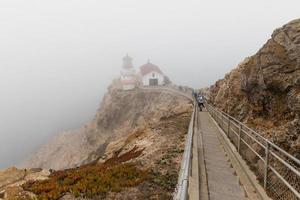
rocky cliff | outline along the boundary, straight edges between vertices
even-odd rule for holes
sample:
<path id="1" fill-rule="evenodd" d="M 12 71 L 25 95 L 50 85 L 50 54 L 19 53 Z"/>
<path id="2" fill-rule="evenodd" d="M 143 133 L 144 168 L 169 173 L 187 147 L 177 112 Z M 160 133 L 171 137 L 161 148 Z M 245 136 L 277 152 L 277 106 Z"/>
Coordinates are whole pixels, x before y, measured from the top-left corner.
<path id="1" fill-rule="evenodd" d="M 50 199 L 54 200 L 63 199 L 69 200 L 76 199 L 171 199 L 176 185 L 187 132 L 192 110 L 192 102 L 188 99 L 173 92 L 147 89 L 138 89 L 131 91 L 120 90 L 119 82 L 115 81 L 109 88 L 94 119 L 87 125 L 77 130 L 59 134 L 44 146 L 25 163 L 26 169 L 11 168 L 0 172 L 0 199 Z"/>
<path id="2" fill-rule="evenodd" d="M 260 50 L 254 55 L 245 59 L 239 66 L 226 75 L 224 79 L 217 81 L 210 89 L 210 101 L 224 111 L 248 124 L 251 127 L 257 130 L 291 153 L 300 158 L 300 62 L 300 19 L 296 19 L 274 31 L 272 36 Z"/>
<path id="3" fill-rule="evenodd" d="M 183 97 L 157 91 L 145 91 L 141 90 L 129 91 L 124 91 L 120 90 L 119 82 L 115 81 L 109 88 L 105 95 L 98 111 L 92 121 L 80 129 L 59 134 L 41 148 L 28 160 L 21 166 L 27 168 L 62 169 L 74 167 L 89 163 L 98 159 L 103 156 L 107 145 L 119 138 L 125 136 L 137 128 L 144 127 L 152 123 L 156 123 L 163 117 L 175 112 L 187 112 L 191 107 L 190 102 Z"/>

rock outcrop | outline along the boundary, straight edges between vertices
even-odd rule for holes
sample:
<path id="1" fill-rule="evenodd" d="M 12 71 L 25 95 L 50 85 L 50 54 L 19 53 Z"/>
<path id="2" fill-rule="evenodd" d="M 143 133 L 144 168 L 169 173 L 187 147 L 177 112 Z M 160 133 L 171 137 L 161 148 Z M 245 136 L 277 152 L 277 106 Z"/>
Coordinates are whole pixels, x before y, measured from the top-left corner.
<path id="1" fill-rule="evenodd" d="M 0 199 L 16 199 L 14 198 L 9 198 L 12 196 L 17 196 L 15 195 L 21 192 L 23 197 L 31 195 L 27 192 L 23 191 L 20 189 L 20 185 L 24 184 L 26 182 L 31 181 L 35 181 L 48 179 L 49 174 L 51 173 L 47 170 L 37 169 L 18 169 L 14 167 L 3 170 L 0 170 Z"/>
<path id="2" fill-rule="evenodd" d="M 108 144 L 120 137 L 124 137 L 137 128 L 145 127 L 150 124 L 159 121 L 162 116 L 170 115 L 175 112 L 187 112 L 191 107 L 190 102 L 186 99 L 177 95 L 156 91 L 146 91 L 137 89 L 133 91 L 124 91 L 119 89 L 120 87 L 118 81 L 115 81 L 110 87 L 103 99 L 100 108 L 97 112 L 94 120 L 80 129 L 59 134 L 35 153 L 22 167 L 32 168 L 63 169 L 75 167 L 83 165 L 99 159 L 103 155 Z"/>
<path id="3" fill-rule="evenodd" d="M 79 130 L 61 134 L 57 136 L 37 152 L 27 163 L 27 168 L 38 167 L 56 170 L 28 169 L 20 169 L 12 168 L 0 172 L 0 199 L 95 199 L 172 199 L 173 193 L 176 186 L 187 132 L 193 107 L 192 102 L 188 99 L 175 93 L 153 89 L 138 89 L 131 91 L 120 90 L 116 81 L 109 89 L 93 121 Z"/>
<path id="4" fill-rule="evenodd" d="M 279 145 L 291 153 L 300 158 L 300 66 L 300 19 L 296 19 L 274 31 L 271 38 L 267 42 L 256 54 L 246 59 L 236 68 L 226 75 L 224 79 L 217 81 L 210 89 L 210 93 L 209 97 L 211 102 L 224 111 L 248 124 L 250 127 L 254 128 Z"/>

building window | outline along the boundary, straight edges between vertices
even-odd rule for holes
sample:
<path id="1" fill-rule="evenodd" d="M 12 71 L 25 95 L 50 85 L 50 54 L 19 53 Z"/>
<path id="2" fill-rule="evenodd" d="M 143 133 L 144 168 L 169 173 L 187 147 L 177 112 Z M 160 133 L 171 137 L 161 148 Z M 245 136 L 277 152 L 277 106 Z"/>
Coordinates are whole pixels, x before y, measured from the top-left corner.
<path id="1" fill-rule="evenodd" d="M 152 73 L 152 77 L 155 77 L 155 73 Z"/>

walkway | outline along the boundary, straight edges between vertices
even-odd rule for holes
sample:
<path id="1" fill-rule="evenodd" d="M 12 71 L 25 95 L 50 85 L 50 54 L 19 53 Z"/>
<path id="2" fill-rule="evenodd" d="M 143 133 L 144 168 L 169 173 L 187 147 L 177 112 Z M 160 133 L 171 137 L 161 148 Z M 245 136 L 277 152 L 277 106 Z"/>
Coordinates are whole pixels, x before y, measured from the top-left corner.
<path id="1" fill-rule="evenodd" d="M 181 166 L 178 182 L 177 189 L 174 195 L 174 199 L 179 200 L 195 200 L 199 199 L 204 200 L 260 200 L 283 199 L 283 200 L 300 199 L 300 186 L 299 181 L 300 173 L 299 168 L 300 164 L 300 160 L 288 153 L 266 138 L 236 119 L 208 104 L 206 106 L 209 110 L 210 114 L 207 112 L 193 112 L 192 119 L 188 130 L 187 141 Z M 168 92 L 173 92 L 193 100 L 191 94 L 185 93 L 175 88 L 155 88 L 161 91 Z M 255 161 L 256 169 L 246 163 L 248 159 Z M 222 124 L 225 128 L 222 132 L 217 124 Z M 153 88 L 146 88 L 145 90 L 151 90 Z M 230 139 L 235 141 L 235 143 L 231 143 Z M 263 179 L 263 184 L 258 181 Z M 197 111 L 197 106 L 193 108 Z M 275 166 L 281 166 L 276 168 Z"/>
<path id="2" fill-rule="evenodd" d="M 200 164 L 200 166 L 205 167 L 206 174 L 208 195 L 210 200 L 242 200 L 246 199 L 243 189 L 239 184 L 239 182 L 235 172 L 230 164 L 220 143 L 216 134 L 219 130 L 207 112 L 200 112 L 198 116 L 198 122 L 197 120 L 199 130 L 198 131 L 199 137 L 201 137 L 203 148 L 203 154 L 204 166 Z M 204 195 L 201 193 L 200 197 Z"/>

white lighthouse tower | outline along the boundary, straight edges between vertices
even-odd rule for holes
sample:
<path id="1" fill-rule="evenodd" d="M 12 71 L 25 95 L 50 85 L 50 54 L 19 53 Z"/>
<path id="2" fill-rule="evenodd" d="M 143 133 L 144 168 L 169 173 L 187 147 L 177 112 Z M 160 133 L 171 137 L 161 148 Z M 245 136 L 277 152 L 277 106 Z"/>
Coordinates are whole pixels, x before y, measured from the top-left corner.
<path id="1" fill-rule="evenodd" d="M 136 86 L 136 75 L 135 71 L 133 67 L 132 60 L 132 58 L 128 56 L 128 53 L 123 59 L 123 64 L 121 72 L 121 81 L 123 89 L 124 90 L 131 90 L 135 88 Z"/>

